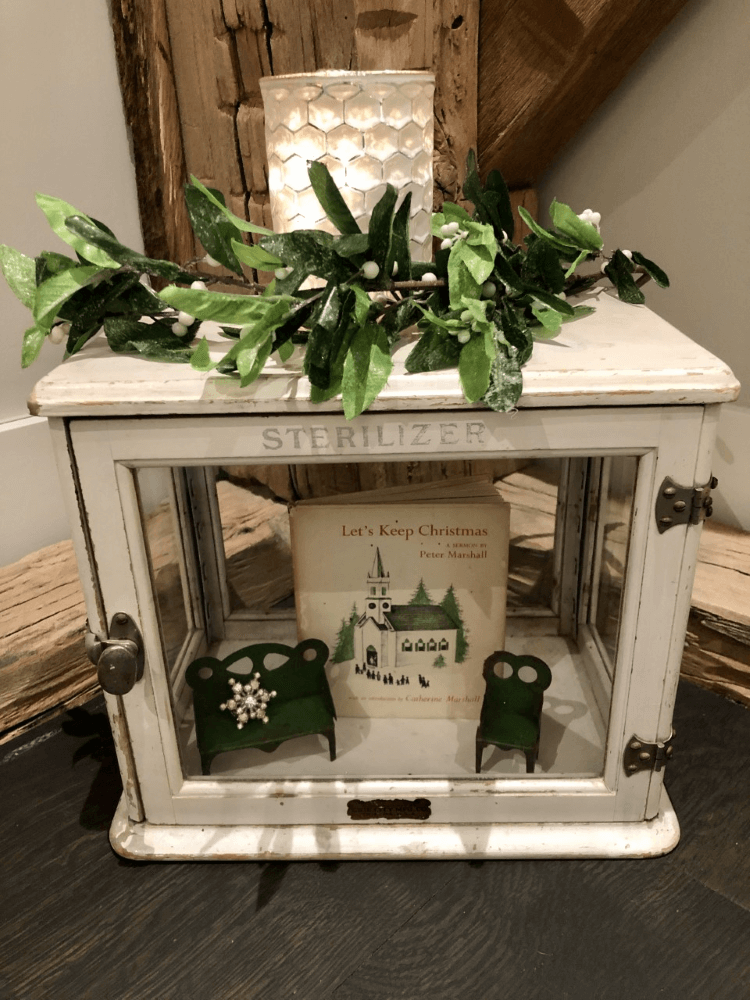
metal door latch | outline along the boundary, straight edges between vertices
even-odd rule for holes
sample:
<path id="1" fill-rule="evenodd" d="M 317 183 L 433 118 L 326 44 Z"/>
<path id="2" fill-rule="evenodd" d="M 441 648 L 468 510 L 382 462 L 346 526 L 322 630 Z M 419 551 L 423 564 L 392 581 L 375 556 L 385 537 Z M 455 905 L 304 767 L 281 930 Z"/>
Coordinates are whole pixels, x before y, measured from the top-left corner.
<path id="1" fill-rule="evenodd" d="M 675 525 L 684 524 L 698 524 L 713 514 L 711 492 L 718 484 L 718 480 L 713 476 L 705 486 L 683 487 L 670 478 L 666 476 L 659 489 L 655 507 L 655 512 L 658 530 L 661 534 Z"/>
<path id="2" fill-rule="evenodd" d="M 142 677 L 144 670 L 144 657 L 142 637 L 135 622 L 125 613 L 115 613 L 110 625 L 108 638 L 103 638 L 90 631 L 86 633 L 85 641 L 86 651 L 90 659 L 97 667 L 98 679 L 103 690 L 112 695 L 126 695 Z"/>
<path id="3" fill-rule="evenodd" d="M 672 757 L 674 752 L 673 745 L 675 734 L 673 729 L 669 738 L 662 742 L 649 743 L 634 735 L 628 741 L 624 753 L 623 762 L 626 775 L 630 776 L 642 770 L 660 771 Z"/>

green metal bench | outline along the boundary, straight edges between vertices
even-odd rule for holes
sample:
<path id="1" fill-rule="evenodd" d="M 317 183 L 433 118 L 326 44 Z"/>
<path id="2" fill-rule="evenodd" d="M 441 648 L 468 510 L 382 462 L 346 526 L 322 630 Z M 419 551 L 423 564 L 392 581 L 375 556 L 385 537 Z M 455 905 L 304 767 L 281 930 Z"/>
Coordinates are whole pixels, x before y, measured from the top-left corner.
<path id="1" fill-rule="evenodd" d="M 328 740 L 331 762 L 336 758 L 334 721 L 336 713 L 325 669 L 329 654 L 327 645 L 318 639 L 308 639 L 293 647 L 275 643 L 260 643 L 247 646 L 220 660 L 213 657 L 201 657 L 187 667 L 186 679 L 193 692 L 197 744 L 200 753 L 203 775 L 209 775 L 212 761 L 218 754 L 239 749 L 255 748 L 272 753 L 287 739 L 320 733 Z M 233 715 L 220 707 L 232 697 L 230 681 L 248 682 L 257 672 L 261 687 L 277 693 L 267 704 L 268 723 L 250 718 L 240 730 Z M 269 670 L 264 663 L 270 653 L 287 657 L 287 662 Z M 241 672 L 229 668 L 241 664 L 247 668 Z"/>

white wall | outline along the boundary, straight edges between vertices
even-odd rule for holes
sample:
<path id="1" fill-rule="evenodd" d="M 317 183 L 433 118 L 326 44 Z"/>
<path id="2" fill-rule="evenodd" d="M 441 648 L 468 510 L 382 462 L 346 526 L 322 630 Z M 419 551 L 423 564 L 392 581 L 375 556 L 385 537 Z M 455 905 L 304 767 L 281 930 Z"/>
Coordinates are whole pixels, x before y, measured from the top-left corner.
<path id="1" fill-rule="evenodd" d="M 745 385 L 739 402 L 724 408 L 714 466 L 720 484 L 715 497 L 716 519 L 750 530 L 750 262 L 750 19 L 748 5 L 740 0 L 692 0 L 646 53 L 616 91 L 572 141 L 540 183 L 540 204 L 546 208 L 554 197 L 570 204 L 579 212 L 588 207 L 601 212 L 605 247 L 637 249 L 663 266 L 671 278 L 671 289 L 662 291 L 651 283 L 645 289 L 648 306 L 722 359 Z"/>
<path id="2" fill-rule="evenodd" d="M 65 252 L 65 245 L 53 234 L 33 199 L 37 190 L 64 198 L 76 207 L 103 220 L 129 245 L 142 248 L 134 175 L 119 90 L 107 0 L 2 0 L 0 19 L 0 91 L 4 96 L 0 117 L 0 241 L 33 257 L 45 248 Z M 34 383 L 61 360 L 63 349 L 46 343 L 37 362 L 24 372 L 20 367 L 20 348 L 23 331 L 30 325 L 29 315 L 0 278 L 0 525 L 0 566 L 69 535 L 48 440 L 47 422 L 29 417 L 25 401 Z"/>

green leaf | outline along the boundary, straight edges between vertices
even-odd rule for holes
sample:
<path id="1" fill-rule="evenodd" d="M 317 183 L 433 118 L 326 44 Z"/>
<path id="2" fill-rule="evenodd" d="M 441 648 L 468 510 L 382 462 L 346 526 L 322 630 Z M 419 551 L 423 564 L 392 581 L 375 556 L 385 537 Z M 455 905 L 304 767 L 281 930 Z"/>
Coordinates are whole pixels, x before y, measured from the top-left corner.
<path id="1" fill-rule="evenodd" d="M 284 363 L 291 357 L 294 352 L 294 344 L 289 340 L 280 345 L 277 350 L 281 362 Z"/>
<path id="2" fill-rule="evenodd" d="M 497 351 L 496 356 L 492 364 L 489 387 L 483 398 L 483 402 L 492 409 L 501 412 L 508 412 L 514 409 L 522 393 L 523 380 L 516 350 L 512 345 L 505 348 L 501 346 Z"/>
<path id="3" fill-rule="evenodd" d="M 526 285 L 517 274 L 502 252 L 497 254 L 494 263 L 494 269 L 501 280 L 509 290 L 520 294 L 524 292 Z"/>
<path id="4" fill-rule="evenodd" d="M 523 206 L 518 206 L 518 212 L 521 218 L 531 230 L 535 234 L 540 238 L 545 240 L 561 252 L 569 256 L 569 251 L 572 250 L 576 251 L 580 248 L 573 242 L 562 238 L 549 232 L 538 224 Z"/>
<path id="5" fill-rule="evenodd" d="M 316 161 L 310 164 L 308 170 L 310 180 L 315 193 L 328 218 L 342 234 L 359 234 L 361 230 L 324 163 Z"/>
<path id="6" fill-rule="evenodd" d="M 636 251 L 632 251 L 632 258 L 633 262 L 643 268 L 659 287 L 665 288 L 669 287 L 669 279 L 665 272 L 653 262 L 646 258 L 640 253 Z"/>
<path id="7" fill-rule="evenodd" d="M 443 334 L 434 327 L 430 327 L 421 336 L 405 361 L 406 372 L 413 373 L 448 369 L 457 367 L 461 351 L 461 345 L 455 337 Z"/>
<path id="8" fill-rule="evenodd" d="M 448 264 L 449 298 L 451 309 L 459 309 L 464 297 L 479 298 L 481 291 L 481 284 L 474 279 L 462 260 L 460 255 L 455 253 L 455 246 L 450 253 Z"/>
<path id="9" fill-rule="evenodd" d="M 249 385 L 257 378 L 273 348 L 272 331 L 262 325 L 244 329 L 237 349 L 236 358 L 237 369 L 241 377 L 240 383 L 243 388 Z"/>
<path id="10" fill-rule="evenodd" d="M 28 257 L 16 250 L 6 245 L 0 245 L 0 268 L 11 290 L 27 309 L 33 309 L 36 290 L 36 267 L 34 259 Z"/>
<path id="11" fill-rule="evenodd" d="M 545 306 L 539 306 L 532 304 L 531 309 L 533 314 L 541 325 L 542 329 L 534 329 L 533 335 L 541 339 L 549 339 L 554 338 L 558 334 L 563 322 L 563 319 L 560 313 Z"/>
<path id="12" fill-rule="evenodd" d="M 570 265 L 564 274 L 564 278 L 567 279 L 573 275 L 579 264 L 583 262 L 589 255 L 588 251 L 582 250 Z"/>
<path id="13" fill-rule="evenodd" d="M 458 260 L 466 267 L 474 281 L 480 286 L 489 278 L 492 273 L 495 263 L 496 244 L 493 237 L 494 248 L 490 249 L 485 244 L 472 245 L 466 240 L 459 240 L 451 250 L 451 258 Z"/>
<path id="14" fill-rule="evenodd" d="M 632 274 L 634 264 L 618 249 L 604 269 L 605 275 L 611 280 L 617 291 L 619 297 L 622 301 L 632 304 L 642 304 L 646 301 L 644 295 L 633 279 Z"/>
<path id="15" fill-rule="evenodd" d="M 79 266 L 65 270 L 48 279 L 36 289 L 33 313 L 37 326 L 47 331 L 50 329 L 63 304 L 101 272 L 100 267 L 93 266 Z"/>
<path id="16" fill-rule="evenodd" d="M 454 203 L 448 202 L 444 202 L 442 206 L 442 212 L 446 222 L 458 222 L 461 229 L 468 229 L 468 224 L 473 221 L 471 217 L 463 207 Z"/>
<path id="17" fill-rule="evenodd" d="M 223 215 L 238 229 L 243 232 L 249 232 L 261 235 L 272 235 L 272 231 L 266 228 L 258 226 L 245 220 L 240 218 L 230 211 L 222 201 L 220 201 L 212 191 L 200 182 L 194 175 L 190 175 L 190 180 L 192 184 L 203 196 L 208 201 L 220 210 Z"/>
<path id="18" fill-rule="evenodd" d="M 513 356 L 519 367 L 526 363 L 533 351 L 533 336 L 522 312 L 506 302 L 500 311 L 500 335 L 498 339 L 498 351 L 507 353 L 513 350 L 517 353 Z"/>
<path id="19" fill-rule="evenodd" d="M 279 281 L 277 288 L 286 292 L 291 291 L 287 283 L 291 280 L 300 282 L 310 274 L 339 283 L 351 275 L 352 265 L 334 252 L 334 237 L 329 233 L 313 230 L 301 230 L 289 233 L 276 234 L 262 238 L 260 242 L 261 247 L 281 259 L 285 265 L 293 267 L 294 273 L 287 278 Z"/>
<path id="20" fill-rule="evenodd" d="M 514 224 L 509 193 L 502 176 L 497 170 L 491 171 L 485 188 L 483 188 L 477 172 L 476 158 L 473 150 L 470 150 L 467 159 L 466 179 L 463 186 L 464 196 L 475 205 L 477 219 L 493 227 L 498 238 L 501 239 L 503 232 L 512 240 L 514 229 Z"/>
<path id="21" fill-rule="evenodd" d="M 571 317 L 563 317 L 563 324 L 568 323 L 592 314 L 597 310 L 590 306 L 578 305 L 574 307 L 574 315 Z"/>
<path id="22" fill-rule="evenodd" d="M 224 196 L 219 190 L 206 188 L 213 196 L 214 200 L 209 201 L 196 186 L 185 185 L 185 200 L 193 231 L 208 254 L 225 267 L 238 274 L 242 274 L 241 266 L 232 245 L 233 241 L 241 241 L 241 233 L 235 224 L 227 217 Z"/>
<path id="23" fill-rule="evenodd" d="M 271 271 L 281 266 L 283 262 L 277 257 L 258 245 L 246 245 L 233 238 L 230 245 L 238 261 L 250 267 L 263 271 Z"/>
<path id="24" fill-rule="evenodd" d="M 152 360 L 166 362 L 184 362 L 189 360 L 192 353 L 190 347 L 172 333 L 170 325 L 164 322 L 147 323 L 127 317 L 109 316 L 104 319 L 104 329 L 110 348 L 117 353 L 136 352 Z"/>
<path id="25" fill-rule="evenodd" d="M 36 282 L 37 286 L 41 284 L 50 277 L 70 268 L 78 266 L 77 262 L 68 256 L 54 252 L 46 251 L 42 251 L 39 256 L 35 259 Z"/>
<path id="26" fill-rule="evenodd" d="M 35 325 L 25 331 L 23 338 L 21 357 L 22 368 L 27 368 L 37 358 L 46 337 L 48 330 L 42 329 Z"/>
<path id="27" fill-rule="evenodd" d="M 85 216 L 76 215 L 66 218 L 65 223 L 70 232 L 105 252 L 118 268 L 122 266 L 130 266 L 140 271 L 149 272 L 172 281 L 192 282 L 195 276 L 183 271 L 179 266 L 168 261 L 149 258 L 123 245 L 105 231 L 98 228 Z"/>
<path id="28" fill-rule="evenodd" d="M 391 247 L 386 266 L 386 277 L 401 281 L 411 280 L 410 233 L 409 226 L 412 194 L 409 190 L 395 213 L 393 221 Z M 395 276 L 393 273 L 394 263 L 397 267 Z"/>
<path id="29" fill-rule="evenodd" d="M 132 313 L 136 319 L 164 311 L 161 302 L 139 282 L 137 273 L 117 272 L 109 278 L 87 285 L 78 291 L 59 307 L 57 316 L 71 323 L 66 350 L 68 356 L 77 353 L 99 330 L 105 315 Z"/>
<path id="30" fill-rule="evenodd" d="M 464 395 L 469 402 L 475 402 L 482 398 L 487 390 L 489 383 L 491 361 L 487 354 L 485 347 L 485 341 L 483 336 L 473 336 L 462 348 L 459 360 L 458 371 Z"/>
<path id="31" fill-rule="evenodd" d="M 380 271 L 379 278 L 385 281 L 391 281 L 387 266 L 390 258 L 393 235 L 394 212 L 398 194 L 396 189 L 392 184 L 387 184 L 385 192 L 373 208 L 370 220 L 368 234 L 369 240 L 370 256 L 378 265 Z"/>
<path id="32" fill-rule="evenodd" d="M 381 325 L 386 331 L 391 346 L 397 341 L 401 333 L 420 319 L 420 310 L 412 298 L 405 298 L 395 306 L 388 306 L 383 313 L 380 321 Z"/>
<path id="33" fill-rule="evenodd" d="M 268 349 L 260 362 L 256 359 L 261 356 L 262 352 L 258 353 L 241 381 L 243 388 L 257 377 L 273 347 L 272 334 L 283 324 L 289 313 L 288 299 L 282 298 L 277 299 L 258 299 L 265 304 L 265 311 L 260 318 L 244 326 L 239 340 L 232 346 L 218 366 L 219 371 L 228 366 L 230 362 L 236 362 L 238 367 L 240 354 L 257 345 L 268 344 Z M 244 359 L 248 360 L 250 356 L 246 355 Z"/>
<path id="34" fill-rule="evenodd" d="M 376 324 L 369 324 L 354 334 L 344 364 L 342 384 L 342 395 L 345 417 L 352 419 L 367 409 L 383 389 L 393 368 L 385 332 Z"/>
<path id="35" fill-rule="evenodd" d="M 344 258 L 352 258 L 361 256 L 367 253 L 369 246 L 369 238 L 367 233 L 358 233 L 343 236 L 334 239 L 333 246 L 335 253 Z"/>
<path id="36" fill-rule="evenodd" d="M 485 185 L 484 200 L 486 205 L 494 204 L 495 209 L 499 217 L 501 228 L 506 234 L 509 240 L 513 240 L 515 227 L 515 222 L 508 188 L 502 174 L 498 170 L 492 169 L 487 176 Z"/>
<path id="37" fill-rule="evenodd" d="M 205 372 L 212 370 L 216 365 L 211 359 L 209 351 L 209 343 L 204 335 L 190 357 L 190 363 L 191 367 L 198 371 Z"/>
<path id="38" fill-rule="evenodd" d="M 574 243 L 576 247 L 592 252 L 602 249 L 602 238 L 594 225 L 579 218 L 568 205 L 553 200 L 549 210 L 554 226 Z"/>
<path id="39" fill-rule="evenodd" d="M 75 216 L 85 218 L 93 225 L 92 220 L 65 201 L 42 194 L 36 194 L 36 202 L 46 216 L 54 232 L 84 258 L 92 263 L 104 268 L 118 268 L 119 264 L 104 251 L 94 245 L 90 244 L 83 238 L 74 233 L 65 226 L 66 219 Z"/>
<path id="40" fill-rule="evenodd" d="M 353 309 L 353 315 L 356 325 L 360 327 L 364 326 L 367 320 L 373 304 L 368 295 L 361 286 L 353 285 L 350 290 L 354 293 L 355 299 Z"/>
<path id="41" fill-rule="evenodd" d="M 565 281 L 558 251 L 547 241 L 540 239 L 533 239 L 529 245 L 528 250 L 523 259 L 521 273 L 524 282 L 534 285 L 539 285 L 555 294 L 562 292 L 565 286 Z"/>
<path id="42" fill-rule="evenodd" d="M 339 287 L 331 283 L 326 288 L 309 335 L 305 358 L 304 370 L 312 384 L 321 389 L 329 387 L 331 380 L 331 369 L 348 321 L 348 314 L 353 305 L 354 299 L 352 295 L 343 296 Z"/>
<path id="43" fill-rule="evenodd" d="M 525 291 L 540 302 L 564 316 L 572 317 L 574 313 L 573 307 L 566 300 L 543 290 L 529 285 L 525 287 Z"/>
<path id="44" fill-rule="evenodd" d="M 270 298 L 240 294 L 213 292 L 197 289 L 188 289 L 175 286 L 169 286 L 158 294 L 164 302 L 177 309 L 203 320 L 213 320 L 219 323 L 244 326 L 262 319 L 275 304 L 282 301 L 287 309 L 293 300 L 288 296 L 281 296 Z"/>

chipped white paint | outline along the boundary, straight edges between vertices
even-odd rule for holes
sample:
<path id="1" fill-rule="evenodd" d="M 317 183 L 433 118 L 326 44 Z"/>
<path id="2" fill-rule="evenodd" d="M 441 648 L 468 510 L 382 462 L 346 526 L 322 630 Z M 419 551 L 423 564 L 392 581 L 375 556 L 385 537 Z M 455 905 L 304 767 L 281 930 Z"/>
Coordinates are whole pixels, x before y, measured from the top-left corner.
<path id="1" fill-rule="evenodd" d="M 595 297 L 595 314 L 564 326 L 557 340 L 537 342 L 532 359 L 524 368 L 524 389 L 519 408 L 595 405 L 621 406 L 729 402 L 738 396 L 739 386 L 731 371 L 719 360 L 643 306 L 626 305 L 604 294 Z M 100 333 L 79 353 L 39 382 L 28 404 L 32 413 L 43 416 L 207 414 L 340 411 L 340 401 L 312 405 L 309 401 L 309 384 L 305 378 L 274 364 L 268 365 L 265 375 L 247 389 L 241 389 L 238 380 L 194 371 L 188 364 L 159 364 L 135 356 L 113 355 Z M 484 409 L 465 402 L 455 370 L 414 375 L 404 372 L 404 361 L 413 340 L 396 349 L 394 373 L 371 410 L 448 409 Z M 227 339 L 212 333 L 212 339 L 223 348 L 214 352 L 216 359 L 227 349 Z"/>
<path id="2" fill-rule="evenodd" d="M 110 830 L 110 841 L 116 853 L 132 859 L 207 860 L 290 860 L 309 858 L 318 860 L 395 859 L 474 859 L 655 857 L 673 850 L 679 840 L 679 825 L 666 792 L 662 791 L 661 807 L 655 819 L 641 823 L 541 823 L 474 825 L 455 823 L 427 827 L 409 823 L 365 823 L 319 826 L 247 826 L 205 825 L 201 827 L 171 826 L 130 822 L 121 803 Z"/>
<path id="3" fill-rule="evenodd" d="M 626 777 L 621 763 L 625 743 L 635 733 L 646 741 L 668 737 L 698 531 L 684 526 L 659 535 L 653 512 L 654 494 L 665 473 L 686 484 L 706 479 L 719 401 L 736 396 L 737 382 L 721 363 L 647 311 L 604 299 L 595 316 L 569 326 L 557 343 L 542 343 L 526 372 L 527 390 L 518 413 L 507 415 L 465 405 L 454 372 L 409 376 L 400 367 L 375 411 L 347 424 L 337 403 L 311 409 L 301 377 L 270 373 L 250 390 L 179 367 L 114 356 L 95 344 L 40 382 L 35 397 L 40 412 L 55 416 L 61 475 L 79 477 L 96 587 L 89 588 L 92 620 L 124 610 L 139 624 L 147 653 L 144 679 L 109 709 L 117 716 L 121 765 L 135 792 L 111 828 L 114 848 L 126 856 L 178 858 L 537 857 L 644 856 L 662 853 L 676 844 L 678 825 L 663 789 L 663 771 Z M 185 664 L 169 672 L 163 653 L 132 473 L 133 466 L 181 467 L 327 461 L 439 460 L 455 458 L 610 456 L 640 456 L 611 707 L 596 726 L 595 688 L 605 674 L 583 617 L 577 647 L 573 639 L 569 668 L 588 695 L 594 765 L 567 757 L 528 776 L 502 769 L 472 774 L 469 730 L 460 735 L 462 750 L 426 774 L 399 760 L 401 739 L 391 731 L 372 748 L 373 769 L 347 767 L 343 726 L 341 761 L 315 760 L 306 772 L 273 769 L 263 772 L 247 767 L 202 778 L 191 756 L 190 716 L 178 682 Z M 432 813 L 426 821 L 353 822 L 347 817 L 350 800 L 428 797 Z M 578 565 L 576 499 L 561 519 L 560 560 L 574 560 L 561 575 L 562 587 L 572 588 L 592 567 Z M 185 662 L 211 642 L 195 598 L 196 616 L 182 645 Z M 257 622 L 231 622 L 245 642 L 264 637 Z M 571 624 L 575 633 L 576 602 L 563 595 Z M 534 648 L 533 627 L 513 639 Z M 200 573 L 188 565 L 184 576 L 195 590 Z M 81 532 L 78 558 L 87 565 L 87 547 Z M 69 426 L 69 443 L 58 428 Z"/>

